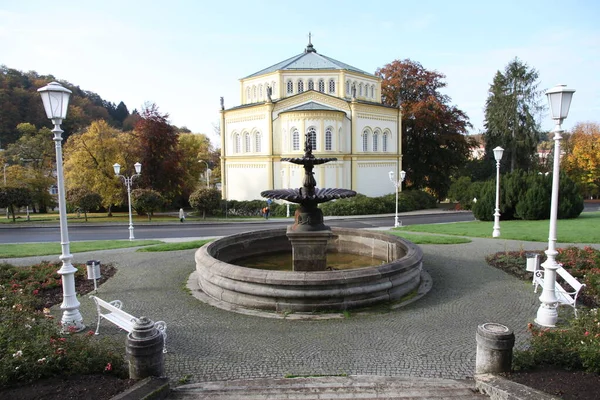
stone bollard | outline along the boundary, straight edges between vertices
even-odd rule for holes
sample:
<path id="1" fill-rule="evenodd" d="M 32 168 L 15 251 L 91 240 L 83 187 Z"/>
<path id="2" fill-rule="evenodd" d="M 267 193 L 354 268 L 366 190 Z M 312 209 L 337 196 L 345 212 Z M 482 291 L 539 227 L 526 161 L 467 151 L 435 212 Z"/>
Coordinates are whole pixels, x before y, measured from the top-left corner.
<path id="1" fill-rule="evenodd" d="M 130 379 L 141 379 L 152 376 L 159 377 L 164 376 L 164 357 L 163 352 L 164 342 L 164 338 L 161 332 L 155 327 L 154 322 L 146 317 L 139 317 L 134 324 L 132 332 L 128 334 L 126 342 L 126 352 L 129 363 L 129 373 Z"/>
<path id="2" fill-rule="evenodd" d="M 512 354 L 515 338 L 513 331 L 506 326 L 496 323 L 485 323 L 478 326 L 476 338 L 477 345 L 475 374 L 509 372 L 511 371 L 512 359 Z"/>

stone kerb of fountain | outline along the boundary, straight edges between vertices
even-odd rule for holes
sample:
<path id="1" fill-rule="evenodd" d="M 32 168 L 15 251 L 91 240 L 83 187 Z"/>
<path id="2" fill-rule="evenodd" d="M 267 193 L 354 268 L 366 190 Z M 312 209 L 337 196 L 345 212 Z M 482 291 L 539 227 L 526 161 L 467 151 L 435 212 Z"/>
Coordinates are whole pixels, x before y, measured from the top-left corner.
<path id="1" fill-rule="evenodd" d="M 422 253 L 419 247 L 404 239 L 378 232 L 352 229 L 333 228 L 327 251 L 371 256 L 386 261 L 382 265 L 346 270 L 320 271 L 309 272 L 301 271 L 276 271 L 236 266 L 235 261 L 246 257 L 292 250 L 285 229 L 264 230 L 233 235 L 215 241 L 204 246 L 197 251 L 195 256 L 198 284 L 204 293 L 222 302 L 242 308 L 281 312 L 341 311 L 361 307 L 366 307 L 382 302 L 393 302 L 418 289 L 422 281 Z"/>

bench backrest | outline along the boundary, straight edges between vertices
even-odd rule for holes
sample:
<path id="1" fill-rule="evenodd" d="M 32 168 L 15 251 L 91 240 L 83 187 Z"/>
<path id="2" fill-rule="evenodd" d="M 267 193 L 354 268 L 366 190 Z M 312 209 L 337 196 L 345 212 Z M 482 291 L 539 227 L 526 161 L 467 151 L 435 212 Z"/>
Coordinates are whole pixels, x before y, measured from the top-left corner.
<path id="1" fill-rule="evenodd" d="M 569 272 L 562 267 L 561 267 L 557 269 L 557 273 L 572 287 L 575 292 L 579 291 L 585 284 L 580 283 L 577 279 L 572 276 Z"/>
<path id="2" fill-rule="evenodd" d="M 95 296 L 90 296 L 90 298 L 91 298 L 95 301 L 99 308 L 103 308 L 112 313 L 114 313 L 128 319 L 135 319 L 135 317 L 129 314 L 117 307 Z M 99 309 L 98 312 L 101 313 Z"/>

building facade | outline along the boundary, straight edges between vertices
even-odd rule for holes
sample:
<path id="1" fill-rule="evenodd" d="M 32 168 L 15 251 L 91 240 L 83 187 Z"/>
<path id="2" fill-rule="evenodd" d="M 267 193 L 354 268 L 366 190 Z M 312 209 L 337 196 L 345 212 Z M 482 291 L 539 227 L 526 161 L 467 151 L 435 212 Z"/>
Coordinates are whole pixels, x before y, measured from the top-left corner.
<path id="1" fill-rule="evenodd" d="M 381 103 L 381 78 L 318 53 L 310 41 L 302 53 L 241 79 L 240 84 L 241 105 L 225 110 L 221 99 L 221 178 L 223 198 L 239 200 L 259 199 L 262 190 L 301 187 L 303 171 L 301 166 L 280 161 L 280 157 L 301 157 L 304 152 L 303 145 L 306 135 L 310 136 L 314 156 L 319 157 L 336 157 L 337 161 L 315 168 L 315 178 L 320 188 L 347 188 L 369 196 L 379 196 L 395 191 L 387 176 L 390 170 L 398 176 L 401 169 L 401 115 L 399 109 L 386 106 Z"/>

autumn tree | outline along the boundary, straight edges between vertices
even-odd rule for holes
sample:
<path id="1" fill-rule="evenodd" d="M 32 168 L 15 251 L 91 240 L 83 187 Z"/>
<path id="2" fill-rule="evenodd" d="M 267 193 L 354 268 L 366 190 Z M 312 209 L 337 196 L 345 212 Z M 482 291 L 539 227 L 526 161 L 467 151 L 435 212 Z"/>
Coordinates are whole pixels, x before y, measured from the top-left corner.
<path id="1" fill-rule="evenodd" d="M 162 194 L 169 202 L 181 193 L 181 189 L 184 179 L 184 173 L 181 163 L 181 152 L 178 146 L 178 136 L 175 128 L 168 123 L 168 114 L 161 114 L 154 103 L 146 106 L 140 115 L 141 119 L 137 122 L 134 132 L 139 141 L 138 158 L 144 168 L 140 180 L 141 187 L 155 190 Z"/>
<path id="2" fill-rule="evenodd" d="M 446 86 L 443 74 L 425 69 L 420 63 L 407 59 L 394 61 L 377 70 L 375 74 L 382 78 L 382 102 L 387 105 L 402 108 L 402 133 L 403 167 L 407 174 L 406 187 L 418 189 L 427 188 L 433 192 L 438 199 L 446 198 L 452 176 L 467 162 L 470 152 L 470 141 L 464 136 L 470 126 L 467 115 L 455 106 L 450 104 L 450 97 L 439 92 Z"/>
<path id="3" fill-rule="evenodd" d="M 102 196 L 102 205 L 110 211 L 112 205 L 121 204 L 127 200 L 124 194 L 124 185 L 114 177 L 113 164 L 118 163 L 123 166 L 123 172 L 129 166 L 133 171 L 133 164 L 137 161 L 135 157 L 137 142 L 133 135 L 121 131 L 108 125 L 107 121 L 95 121 L 86 129 L 82 132 L 71 136 L 64 147 L 65 160 L 64 165 L 65 183 L 67 190 L 76 188 L 84 184 L 89 190 Z"/>
<path id="4" fill-rule="evenodd" d="M 218 153 L 217 156 L 217 162 L 215 162 L 215 152 L 209 138 L 205 134 L 179 133 L 178 142 L 178 146 L 181 152 L 181 166 L 184 173 L 182 191 L 181 195 L 183 200 L 189 198 L 190 194 L 206 182 L 207 165 L 211 169 L 213 177 L 219 174 L 218 165 Z"/>
<path id="5" fill-rule="evenodd" d="M 8 145 L 5 154 L 11 165 L 23 167 L 14 171 L 18 173 L 18 186 L 29 188 L 32 199 L 33 211 L 43 213 L 47 212 L 48 207 L 52 205 L 54 201 L 48 191 L 51 185 L 55 184 L 56 180 L 53 175 L 55 162 L 55 154 L 53 136 L 49 128 L 44 127 L 38 130 L 35 125 L 28 123 L 19 123 L 16 129 L 19 135 L 17 141 Z"/>
<path id="6" fill-rule="evenodd" d="M 541 93 L 538 89 L 538 72 L 516 58 L 505 67 L 504 72 L 497 71 L 490 86 L 485 111 L 485 131 L 483 135 L 486 146 L 486 153 L 485 157 L 491 173 L 495 164 L 492 149 L 498 146 L 504 147 L 503 163 L 509 165 L 511 173 L 517 169 L 530 170 L 536 160 L 536 149 L 541 137 L 539 122 L 539 117 L 544 108 L 541 102 Z"/>
<path id="7" fill-rule="evenodd" d="M 564 169 L 574 181 L 578 183 L 583 190 L 583 194 L 587 197 L 600 195 L 600 124 L 596 123 L 579 123 L 573 128 L 569 141 L 569 147 L 564 156 Z"/>

